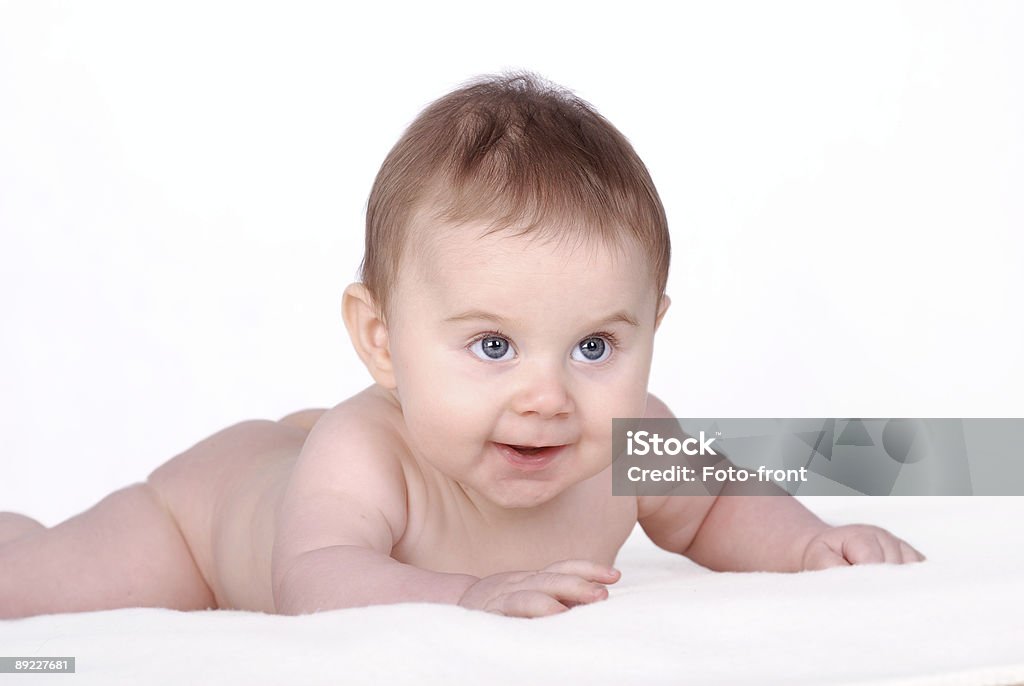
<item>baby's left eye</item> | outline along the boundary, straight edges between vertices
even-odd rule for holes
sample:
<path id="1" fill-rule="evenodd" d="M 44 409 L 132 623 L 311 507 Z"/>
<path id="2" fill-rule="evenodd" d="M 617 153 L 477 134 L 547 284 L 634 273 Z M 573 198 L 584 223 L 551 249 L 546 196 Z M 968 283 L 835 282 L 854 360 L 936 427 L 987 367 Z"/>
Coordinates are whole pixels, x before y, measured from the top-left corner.
<path id="1" fill-rule="evenodd" d="M 585 339 L 579 343 L 572 353 L 573 359 L 583 362 L 596 363 L 604 361 L 611 354 L 611 345 L 603 338 L 594 336 Z"/>

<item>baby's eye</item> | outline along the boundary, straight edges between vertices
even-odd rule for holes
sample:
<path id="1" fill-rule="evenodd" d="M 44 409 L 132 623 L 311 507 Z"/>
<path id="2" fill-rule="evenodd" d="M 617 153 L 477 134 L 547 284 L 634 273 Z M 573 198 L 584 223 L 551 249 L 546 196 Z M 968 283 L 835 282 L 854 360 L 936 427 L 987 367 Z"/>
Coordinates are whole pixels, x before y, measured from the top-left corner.
<path id="1" fill-rule="evenodd" d="M 487 360 L 498 360 L 505 359 L 506 355 L 511 349 L 509 341 L 503 337 L 491 335 L 479 339 L 472 344 L 471 349 L 480 359 Z"/>
<path id="2" fill-rule="evenodd" d="M 610 355 L 611 347 L 602 337 L 589 337 L 580 342 L 573 351 L 572 355 L 573 359 L 583 362 L 597 363 L 605 360 Z"/>

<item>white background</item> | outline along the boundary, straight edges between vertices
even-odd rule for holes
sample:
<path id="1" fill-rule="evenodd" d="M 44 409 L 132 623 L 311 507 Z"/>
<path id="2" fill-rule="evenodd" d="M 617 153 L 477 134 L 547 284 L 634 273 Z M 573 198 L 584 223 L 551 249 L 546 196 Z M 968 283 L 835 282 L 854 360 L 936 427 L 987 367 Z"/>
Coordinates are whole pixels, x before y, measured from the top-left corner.
<path id="1" fill-rule="evenodd" d="M 1009 3 L 622 3 L 564 2 L 372 4 L 310 3 L 43 3 L 0 3 L 0 510 L 23 511 L 52 526 L 224 426 L 249 418 L 277 418 L 302 408 L 331 406 L 371 383 L 347 340 L 338 305 L 361 259 L 365 201 L 382 158 L 422 107 L 474 75 L 510 68 L 532 69 L 590 101 L 631 140 L 658 184 L 673 230 L 672 309 L 659 334 L 650 386 L 680 416 L 1022 416 L 1024 190 L 1024 5 Z"/>

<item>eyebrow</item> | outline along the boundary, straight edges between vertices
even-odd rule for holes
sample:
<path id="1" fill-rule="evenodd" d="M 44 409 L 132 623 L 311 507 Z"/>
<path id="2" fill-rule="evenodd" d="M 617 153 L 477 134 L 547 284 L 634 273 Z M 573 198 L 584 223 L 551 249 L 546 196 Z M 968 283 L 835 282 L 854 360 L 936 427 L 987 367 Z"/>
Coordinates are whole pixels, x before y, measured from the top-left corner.
<path id="1" fill-rule="evenodd" d="M 445 319 L 444 323 L 481 320 L 486 320 L 495 322 L 503 326 L 507 326 L 509 322 L 504 318 L 498 315 L 481 310 L 470 310 Z M 619 322 L 635 327 L 639 326 L 637 320 L 626 311 L 621 310 L 604 317 L 593 324 L 594 328 L 614 323 Z"/>

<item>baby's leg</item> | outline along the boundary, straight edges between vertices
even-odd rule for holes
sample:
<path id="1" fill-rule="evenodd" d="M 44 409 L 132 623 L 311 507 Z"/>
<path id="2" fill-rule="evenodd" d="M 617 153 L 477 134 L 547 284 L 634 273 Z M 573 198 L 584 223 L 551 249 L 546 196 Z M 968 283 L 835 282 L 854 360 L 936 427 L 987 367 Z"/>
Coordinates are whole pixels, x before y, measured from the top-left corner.
<path id="1" fill-rule="evenodd" d="M 0 619 L 64 612 L 75 612 L 132 607 L 159 607 L 187 610 L 215 607 L 214 597 L 201 575 L 175 521 L 151 486 L 142 482 L 116 491 L 90 509 L 56 526 L 25 533 L 0 545 Z"/>
<path id="2" fill-rule="evenodd" d="M 41 523 L 27 516 L 11 512 L 0 512 L 0 544 L 4 543 L 27 534 L 45 529 Z"/>

